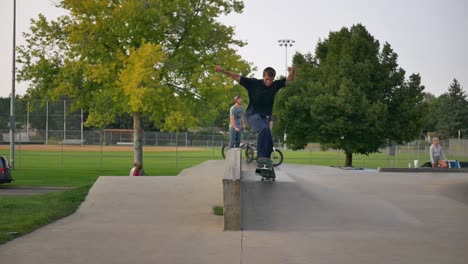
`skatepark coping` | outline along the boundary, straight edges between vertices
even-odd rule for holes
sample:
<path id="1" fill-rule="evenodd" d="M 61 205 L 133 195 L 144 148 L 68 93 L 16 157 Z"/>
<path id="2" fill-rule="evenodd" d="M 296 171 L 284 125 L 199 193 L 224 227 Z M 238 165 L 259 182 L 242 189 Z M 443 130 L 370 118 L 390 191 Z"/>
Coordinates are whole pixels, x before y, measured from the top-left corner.
<path id="1" fill-rule="evenodd" d="M 402 172 L 406 173 L 410 172 L 435 173 L 468 173 L 468 168 L 437 168 L 421 167 L 419 168 L 378 168 L 379 173 L 380 172 Z"/>

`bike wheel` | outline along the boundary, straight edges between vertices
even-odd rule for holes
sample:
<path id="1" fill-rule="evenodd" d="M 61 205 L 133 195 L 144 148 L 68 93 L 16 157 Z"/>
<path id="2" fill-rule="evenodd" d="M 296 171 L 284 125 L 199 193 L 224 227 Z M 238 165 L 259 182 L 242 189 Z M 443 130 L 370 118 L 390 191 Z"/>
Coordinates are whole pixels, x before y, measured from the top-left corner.
<path id="1" fill-rule="evenodd" d="M 283 161 L 283 154 L 280 150 L 275 148 L 272 153 L 271 155 L 271 159 L 273 162 L 273 166 L 279 166 Z"/>
<path id="2" fill-rule="evenodd" d="M 254 154 L 255 152 L 253 147 L 249 145 L 247 145 L 245 149 L 245 154 L 246 160 L 249 164 L 250 163 L 252 162 L 254 158 Z"/>
<path id="3" fill-rule="evenodd" d="M 222 148 L 221 153 L 224 160 L 226 156 L 226 153 L 229 148 L 228 144 L 224 144 Z"/>

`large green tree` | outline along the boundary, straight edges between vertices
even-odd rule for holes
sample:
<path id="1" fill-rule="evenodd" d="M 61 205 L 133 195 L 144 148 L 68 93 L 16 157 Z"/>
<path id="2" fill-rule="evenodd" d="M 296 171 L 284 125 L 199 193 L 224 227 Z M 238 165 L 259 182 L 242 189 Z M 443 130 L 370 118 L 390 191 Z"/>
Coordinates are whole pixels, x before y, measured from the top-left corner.
<path id="1" fill-rule="evenodd" d="M 250 65 L 242 60 L 234 49 L 245 44 L 234 38 L 233 29 L 220 23 L 215 19 L 222 14 L 243 11 L 243 2 L 234 0 L 61 0 L 58 5 L 70 13 L 51 22 L 41 15 L 31 23 L 31 33 L 25 34 L 27 44 L 18 50 L 18 60 L 22 65 L 18 79 L 31 81 L 30 95 L 35 98 L 56 99 L 66 96 L 73 100 L 73 109 L 83 108 L 88 114 L 86 125 L 101 127 L 113 122 L 117 116 L 127 113 L 133 116 L 135 160 L 142 163 L 142 132 L 141 115 L 149 115 L 156 126 L 164 130 L 172 131 L 197 125 L 208 120 L 215 120 L 221 113 L 220 107 L 227 107 L 226 102 L 230 102 L 232 83 L 226 83 L 226 79 L 212 73 L 213 65 L 222 64 L 236 71 L 245 73 L 249 72 Z"/>
<path id="2" fill-rule="evenodd" d="M 459 133 L 465 137 L 468 133 L 468 96 L 456 78 L 450 85 L 447 92 L 441 95 L 431 116 L 437 120 L 437 131 L 445 137 L 449 137 L 458 138 Z"/>
<path id="3" fill-rule="evenodd" d="M 10 103 L 11 99 L 9 98 L 0 98 L 0 129 L 5 131 L 9 129 L 10 107 Z"/>
<path id="4" fill-rule="evenodd" d="M 319 42 L 315 50 L 315 54 L 295 54 L 294 63 L 298 70 L 296 81 L 279 95 L 276 112 L 279 119 L 276 131 L 287 131 L 287 144 L 294 149 L 300 149 L 310 142 L 318 142 L 328 148 L 342 149 L 346 155 L 345 166 L 352 166 L 352 157 L 354 153 L 367 154 L 375 152 L 389 140 L 400 143 L 414 139 L 422 131 L 426 106 L 423 102 L 423 88 L 420 76 L 413 74 L 405 81 L 405 71 L 397 65 L 397 55 L 386 42 L 380 50 L 380 44 L 366 29 L 363 25 L 358 24 L 349 28 L 343 28 L 337 32 L 331 32 L 327 39 Z"/>

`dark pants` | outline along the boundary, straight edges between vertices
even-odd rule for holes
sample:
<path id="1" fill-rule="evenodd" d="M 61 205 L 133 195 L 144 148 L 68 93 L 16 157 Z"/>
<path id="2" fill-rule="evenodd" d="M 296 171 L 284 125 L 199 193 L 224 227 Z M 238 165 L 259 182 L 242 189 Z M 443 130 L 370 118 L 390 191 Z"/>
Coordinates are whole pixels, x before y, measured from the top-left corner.
<path id="1" fill-rule="evenodd" d="M 273 141 L 271 132 L 269 126 L 269 118 L 265 116 L 262 116 L 258 114 L 254 114 L 246 116 L 246 120 L 252 129 L 253 129 L 258 133 L 257 144 L 257 150 L 258 158 L 265 157 L 271 159 L 271 154 L 273 150 Z"/>

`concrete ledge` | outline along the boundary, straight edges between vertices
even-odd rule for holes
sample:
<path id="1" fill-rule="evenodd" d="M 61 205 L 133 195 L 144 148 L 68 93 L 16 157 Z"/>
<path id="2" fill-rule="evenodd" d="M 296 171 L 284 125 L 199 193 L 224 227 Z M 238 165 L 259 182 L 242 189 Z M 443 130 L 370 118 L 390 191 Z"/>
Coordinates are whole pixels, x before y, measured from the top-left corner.
<path id="1" fill-rule="evenodd" d="M 241 230 L 241 204 L 240 189 L 241 159 L 241 153 L 239 148 L 231 148 L 226 152 L 225 168 L 223 182 L 224 215 L 224 230 Z"/>
<path id="2" fill-rule="evenodd" d="M 438 168 L 422 167 L 420 168 L 378 168 L 379 173 L 380 172 L 414 172 L 433 173 L 468 173 L 468 168 Z"/>

